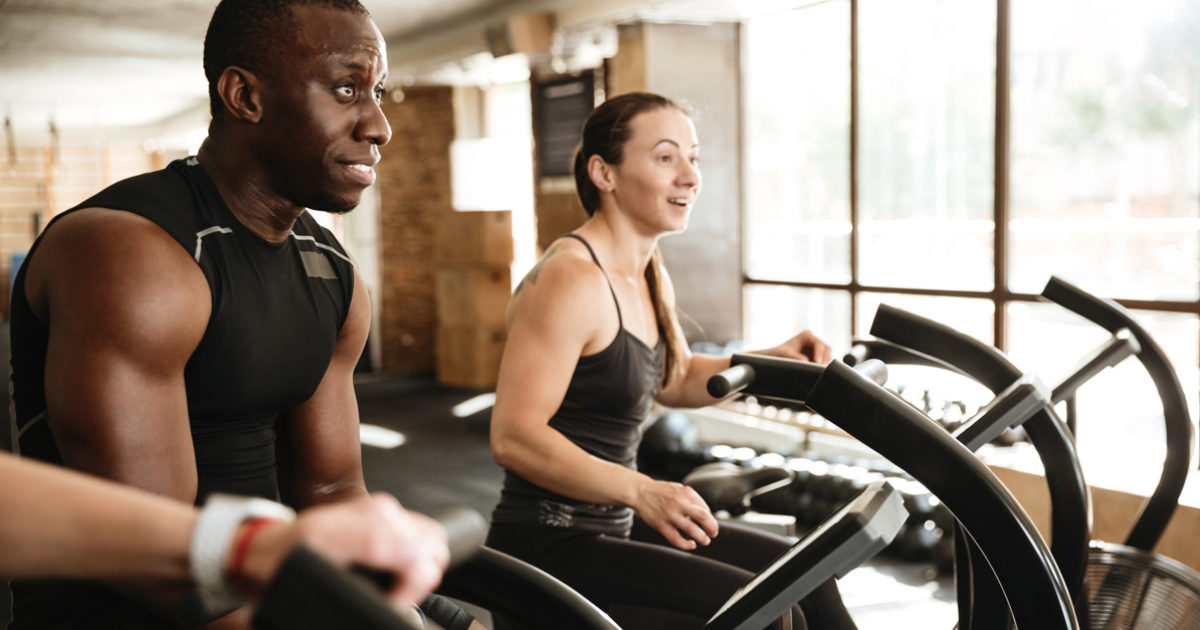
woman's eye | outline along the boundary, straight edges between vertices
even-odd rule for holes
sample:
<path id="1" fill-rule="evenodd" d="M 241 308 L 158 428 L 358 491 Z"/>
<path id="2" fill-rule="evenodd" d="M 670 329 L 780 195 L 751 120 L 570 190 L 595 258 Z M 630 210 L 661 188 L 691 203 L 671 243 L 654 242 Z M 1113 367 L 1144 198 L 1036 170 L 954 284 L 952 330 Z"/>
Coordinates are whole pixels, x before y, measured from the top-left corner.
<path id="1" fill-rule="evenodd" d="M 672 161 L 672 156 L 668 154 L 658 156 L 658 162 L 668 163 Z"/>

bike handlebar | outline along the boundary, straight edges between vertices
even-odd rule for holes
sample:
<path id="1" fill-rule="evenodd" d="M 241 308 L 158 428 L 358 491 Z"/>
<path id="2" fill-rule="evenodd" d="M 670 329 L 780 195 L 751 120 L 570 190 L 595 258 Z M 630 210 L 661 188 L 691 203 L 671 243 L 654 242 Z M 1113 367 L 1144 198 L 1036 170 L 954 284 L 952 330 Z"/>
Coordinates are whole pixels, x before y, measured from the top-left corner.
<path id="1" fill-rule="evenodd" d="M 746 353 L 734 353 L 731 358 L 731 367 L 714 374 L 707 382 L 708 393 L 717 398 L 723 398 L 737 392 L 798 402 L 803 402 L 814 384 L 824 370 L 824 366 L 801 360 Z M 888 376 L 886 364 L 876 359 L 867 359 L 853 367 L 874 382 L 881 385 L 885 383 Z"/>

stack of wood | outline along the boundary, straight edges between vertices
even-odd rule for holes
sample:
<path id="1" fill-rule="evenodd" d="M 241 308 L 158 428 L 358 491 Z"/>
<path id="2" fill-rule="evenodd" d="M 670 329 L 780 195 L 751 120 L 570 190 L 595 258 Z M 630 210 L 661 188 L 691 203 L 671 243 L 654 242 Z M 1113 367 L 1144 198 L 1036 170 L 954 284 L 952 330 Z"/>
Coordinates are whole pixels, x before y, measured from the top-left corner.
<path id="1" fill-rule="evenodd" d="M 436 247 L 437 264 L 436 281 L 436 368 L 438 383 L 449 386 L 482 389 L 495 387 L 505 338 L 505 316 L 511 293 L 511 266 L 513 255 L 512 223 L 510 211 L 451 211 L 443 214 L 438 225 Z"/>

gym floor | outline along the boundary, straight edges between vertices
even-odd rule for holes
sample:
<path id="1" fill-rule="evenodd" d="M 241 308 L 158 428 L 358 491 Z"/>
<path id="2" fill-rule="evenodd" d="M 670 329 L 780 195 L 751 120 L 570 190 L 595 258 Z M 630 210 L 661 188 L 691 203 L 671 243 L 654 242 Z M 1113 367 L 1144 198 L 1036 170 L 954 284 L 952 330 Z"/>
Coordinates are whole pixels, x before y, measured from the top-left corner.
<path id="1" fill-rule="evenodd" d="M 393 447 L 373 446 L 364 439 L 364 467 L 368 488 L 393 493 L 406 507 L 431 514 L 458 506 L 472 507 L 487 517 L 498 497 L 503 475 L 491 458 L 488 443 L 489 406 L 484 392 L 439 387 L 429 378 L 400 377 L 360 376 L 357 385 L 362 423 L 387 431 L 368 429 L 368 433 L 381 433 L 382 440 L 403 443 Z M 935 579 L 932 567 L 878 558 L 841 579 L 842 593 L 853 615 L 863 630 L 878 628 L 913 628 L 952 627 L 954 619 L 953 592 L 947 579 Z M 7 622 L 8 592 L 0 588 L 0 621 Z M 3 352 L 7 359 L 7 330 L 3 330 Z"/>

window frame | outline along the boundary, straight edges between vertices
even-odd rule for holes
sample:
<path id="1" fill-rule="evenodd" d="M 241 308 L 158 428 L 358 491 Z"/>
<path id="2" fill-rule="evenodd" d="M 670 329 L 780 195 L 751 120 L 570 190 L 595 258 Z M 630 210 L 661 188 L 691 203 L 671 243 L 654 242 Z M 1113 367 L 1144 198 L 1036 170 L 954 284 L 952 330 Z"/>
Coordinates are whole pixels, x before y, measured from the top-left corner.
<path id="1" fill-rule="evenodd" d="M 996 70 L 994 95 L 993 232 L 994 259 L 993 266 L 993 288 L 989 290 L 936 289 L 896 286 L 879 286 L 864 284 L 859 281 L 859 192 L 858 169 L 859 137 L 859 57 L 858 0 L 848 0 L 850 16 L 850 92 L 849 163 L 850 279 L 847 283 L 794 281 L 752 277 L 747 273 L 744 259 L 739 261 L 742 268 L 742 286 L 755 285 L 780 286 L 848 292 L 850 299 L 851 334 L 862 334 L 854 329 L 858 318 L 858 296 L 863 293 L 876 293 L 985 299 L 993 303 L 993 337 L 997 348 L 1006 352 L 1007 306 L 1015 302 L 1043 302 L 1039 295 L 1010 291 L 1008 274 L 1009 250 L 1009 135 L 1010 113 L 1009 101 L 1010 43 L 1010 0 L 996 0 Z M 1115 297 L 1115 301 L 1127 309 L 1192 314 L 1200 317 L 1200 300 L 1149 300 Z M 746 220 L 747 197 L 743 191 L 741 211 L 743 226 Z M 746 123 L 743 117 L 741 139 L 744 151 L 746 142 Z M 743 165 L 743 179 L 748 175 Z M 743 102 L 743 112 L 749 108 Z"/>

